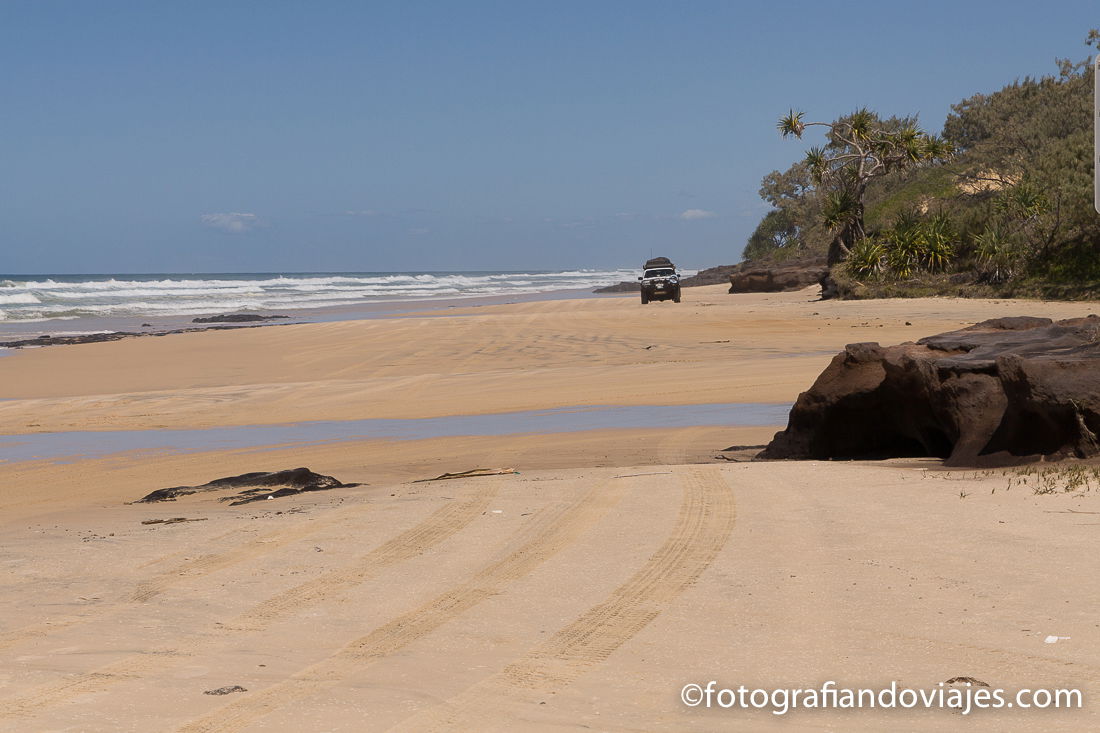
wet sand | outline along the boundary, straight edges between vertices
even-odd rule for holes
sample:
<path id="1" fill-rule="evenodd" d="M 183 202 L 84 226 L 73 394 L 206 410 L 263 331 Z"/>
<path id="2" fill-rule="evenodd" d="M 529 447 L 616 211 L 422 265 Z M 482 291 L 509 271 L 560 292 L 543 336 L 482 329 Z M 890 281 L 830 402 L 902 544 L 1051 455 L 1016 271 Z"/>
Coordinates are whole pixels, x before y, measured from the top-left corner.
<path id="1" fill-rule="evenodd" d="M 867 463 L 728 463 L 727 446 L 763 444 L 779 426 L 668 426 L 641 421 L 631 428 L 246 447 L 185 453 L 132 450 L 65 462 L 11 460 L 0 468 L 0 730 L 184 731 L 307 730 L 760 730 L 1082 730 L 1094 727 L 1099 645 L 1095 491 L 1037 495 L 1000 473 L 945 472 L 932 460 Z M 0 361 L 0 433 L 217 428 L 298 421 L 439 418 L 585 406 L 792 402 L 845 342 L 908 340 L 998 315 L 1076 316 L 1097 310 L 1094 305 L 938 300 L 824 303 L 802 293 L 732 296 L 715 287 L 685 290 L 685 303 L 640 306 L 630 297 L 454 309 L 454 314 L 201 333 L 25 351 Z M 831 679 L 847 685 L 928 687 L 963 674 L 1002 687 L 1081 687 L 1084 711 L 989 711 L 964 718 L 954 711 L 800 711 L 781 717 L 762 711 L 687 709 L 678 700 L 686 682 L 804 687 Z M 205 493 L 161 505 L 126 504 L 154 489 L 301 465 L 361 486 L 230 507 Z M 431 483 L 411 481 L 480 466 L 517 468 L 519 474 Z M 203 521 L 144 526 L 142 521 L 173 516 Z M 202 693 L 235 684 L 247 690 L 222 696 Z"/>

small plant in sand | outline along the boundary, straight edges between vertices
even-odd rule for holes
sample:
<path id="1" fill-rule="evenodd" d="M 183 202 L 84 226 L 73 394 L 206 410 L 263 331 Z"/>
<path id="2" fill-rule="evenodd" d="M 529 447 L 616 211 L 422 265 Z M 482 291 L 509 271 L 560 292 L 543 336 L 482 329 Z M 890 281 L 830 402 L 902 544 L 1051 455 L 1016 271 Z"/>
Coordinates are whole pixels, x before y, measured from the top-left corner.
<path id="1" fill-rule="evenodd" d="M 1093 491 L 1094 487 L 1100 489 L 1100 466 L 1081 464 L 1070 464 L 1052 467 L 1037 467 L 1031 466 L 1015 470 L 1008 474 L 1008 490 L 1014 485 L 1029 487 L 1035 495 L 1046 495 L 1062 493 L 1080 493 Z"/>

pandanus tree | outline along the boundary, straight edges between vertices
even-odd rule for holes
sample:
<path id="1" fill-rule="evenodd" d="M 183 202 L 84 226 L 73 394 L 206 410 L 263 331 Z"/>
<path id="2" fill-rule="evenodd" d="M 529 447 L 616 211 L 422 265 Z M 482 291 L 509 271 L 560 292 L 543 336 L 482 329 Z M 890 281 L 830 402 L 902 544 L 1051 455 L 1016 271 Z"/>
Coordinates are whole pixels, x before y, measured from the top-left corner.
<path id="1" fill-rule="evenodd" d="M 953 154 L 953 147 L 941 137 L 924 133 L 913 118 L 882 120 L 870 110 L 864 108 L 830 123 L 805 121 L 803 113 L 792 110 L 778 121 L 777 126 L 785 139 L 792 136 L 801 139 L 808 127 L 825 127 L 827 140 L 824 145 L 811 147 L 806 154 L 805 163 L 823 200 L 822 212 L 824 223 L 835 235 L 829 250 L 828 261 L 831 265 L 846 259 L 855 245 L 865 238 L 864 217 L 864 202 L 868 185 L 876 178 L 907 169 L 946 160 Z"/>

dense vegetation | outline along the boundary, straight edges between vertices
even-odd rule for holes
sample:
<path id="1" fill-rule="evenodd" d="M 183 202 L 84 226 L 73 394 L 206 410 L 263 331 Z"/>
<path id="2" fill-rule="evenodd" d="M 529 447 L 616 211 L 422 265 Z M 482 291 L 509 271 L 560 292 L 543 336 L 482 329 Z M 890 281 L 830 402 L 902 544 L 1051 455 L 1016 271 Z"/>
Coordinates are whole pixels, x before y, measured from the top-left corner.
<path id="1" fill-rule="evenodd" d="M 1091 64 L 1061 60 L 1057 75 L 1022 79 L 993 94 L 977 94 L 953 106 L 940 137 L 923 133 L 910 118 L 883 118 L 864 109 L 826 125 L 829 139 L 787 170 L 765 176 L 760 193 L 772 206 L 744 248 L 745 259 L 774 261 L 828 255 L 841 293 L 850 297 L 944 293 L 1062 296 L 1100 295 L 1100 216 L 1093 208 L 1093 84 Z M 807 124 L 795 111 L 778 122 L 782 133 L 799 137 Z M 1100 32 L 1091 31 L 1088 42 L 1100 48 Z"/>

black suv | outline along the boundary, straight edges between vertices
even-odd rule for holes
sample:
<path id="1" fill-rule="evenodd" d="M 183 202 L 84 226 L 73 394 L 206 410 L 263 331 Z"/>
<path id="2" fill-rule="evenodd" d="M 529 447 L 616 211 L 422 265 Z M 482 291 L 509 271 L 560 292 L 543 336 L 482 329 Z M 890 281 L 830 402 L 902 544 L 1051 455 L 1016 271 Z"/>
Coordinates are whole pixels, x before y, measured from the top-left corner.
<path id="1" fill-rule="evenodd" d="M 681 300 L 681 294 L 680 277 L 671 261 L 665 257 L 657 257 L 649 260 L 645 263 L 642 276 L 638 278 L 641 288 L 641 304 L 647 304 L 652 300 L 672 300 L 678 304 Z"/>

